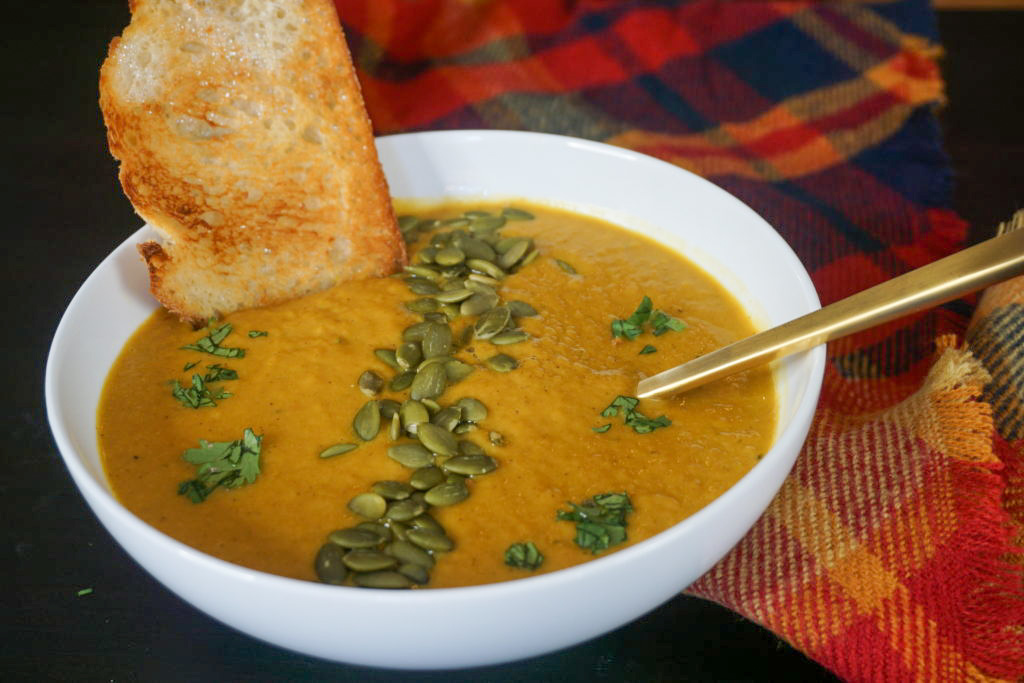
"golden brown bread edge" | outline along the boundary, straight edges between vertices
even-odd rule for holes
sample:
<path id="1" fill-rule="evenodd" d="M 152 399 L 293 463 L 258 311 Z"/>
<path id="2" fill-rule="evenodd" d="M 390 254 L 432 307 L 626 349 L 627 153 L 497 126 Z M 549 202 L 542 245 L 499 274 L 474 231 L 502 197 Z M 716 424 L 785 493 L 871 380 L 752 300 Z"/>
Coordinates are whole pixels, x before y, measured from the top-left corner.
<path id="1" fill-rule="evenodd" d="M 395 221 L 387 185 L 377 157 L 371 126 L 332 0 L 132 0 L 132 22 L 111 44 L 100 74 L 100 101 L 112 154 L 120 161 L 119 181 L 138 214 L 160 234 L 164 243 L 146 242 L 138 247 L 149 268 L 151 292 L 169 310 L 195 325 L 230 311 L 276 303 L 329 287 L 343 280 L 389 275 L 406 262 L 405 245 Z"/>

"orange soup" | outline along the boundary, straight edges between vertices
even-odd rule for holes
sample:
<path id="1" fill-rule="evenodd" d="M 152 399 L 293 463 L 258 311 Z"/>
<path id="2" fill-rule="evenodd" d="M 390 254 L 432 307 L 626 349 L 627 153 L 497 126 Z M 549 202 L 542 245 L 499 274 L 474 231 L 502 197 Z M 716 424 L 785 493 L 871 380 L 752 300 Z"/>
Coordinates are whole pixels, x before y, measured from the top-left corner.
<path id="1" fill-rule="evenodd" d="M 502 581 L 565 568 L 651 537 L 708 504 L 746 473 L 771 445 L 776 421 L 773 382 L 768 368 L 745 372 L 671 399 L 635 402 L 636 381 L 754 332 L 743 309 L 716 281 L 680 255 L 642 236 L 594 218 L 521 202 L 511 211 L 500 206 L 400 205 L 402 228 L 411 240 L 412 268 L 401 277 L 348 283 L 282 305 L 232 314 L 198 332 L 159 310 L 130 339 L 110 372 L 99 408 L 98 437 L 107 475 L 119 500 L 145 522 L 192 547 L 240 565 L 298 579 L 378 585 L 449 587 Z M 258 459 L 240 443 L 233 454 L 249 461 L 227 474 L 214 472 L 200 485 L 203 454 L 227 458 L 228 442 L 241 441 L 247 429 L 260 438 Z"/>

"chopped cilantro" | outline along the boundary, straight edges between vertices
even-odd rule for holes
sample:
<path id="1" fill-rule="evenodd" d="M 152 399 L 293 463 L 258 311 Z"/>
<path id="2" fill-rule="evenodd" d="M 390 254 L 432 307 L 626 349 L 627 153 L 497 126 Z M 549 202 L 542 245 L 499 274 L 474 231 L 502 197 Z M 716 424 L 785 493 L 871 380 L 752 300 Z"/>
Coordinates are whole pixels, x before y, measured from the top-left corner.
<path id="1" fill-rule="evenodd" d="M 657 351 L 657 348 L 652 345 L 648 344 L 643 347 L 639 352 L 639 355 L 645 355 L 653 353 Z"/>
<path id="2" fill-rule="evenodd" d="M 230 380 L 234 380 L 238 378 L 237 371 L 220 365 L 221 364 L 214 364 L 206 366 L 210 372 L 207 372 L 203 379 L 207 382 L 213 382 Z"/>
<path id="3" fill-rule="evenodd" d="M 259 464 L 262 436 L 257 436 L 251 429 L 245 428 L 242 439 L 228 442 L 208 442 L 200 439 L 198 448 L 187 449 L 183 455 L 185 461 L 198 466 L 196 479 L 183 482 L 179 485 L 178 494 L 187 496 L 194 503 L 201 503 L 219 486 L 232 489 L 252 483 L 260 473 Z"/>
<path id="4" fill-rule="evenodd" d="M 614 338 L 622 338 L 632 341 L 643 333 L 645 324 L 650 324 L 654 335 L 659 336 L 669 331 L 680 331 L 686 328 L 686 323 L 659 310 L 654 310 L 652 302 L 648 296 L 644 296 L 640 304 L 634 312 L 625 320 L 617 319 L 611 323 L 611 333 Z M 656 349 L 648 344 L 640 353 L 652 353 Z"/>
<path id="5" fill-rule="evenodd" d="M 268 336 L 268 332 L 260 330 L 250 330 L 247 335 L 251 338 L 263 337 Z"/>
<path id="6" fill-rule="evenodd" d="M 515 543 L 509 546 L 504 555 L 504 560 L 505 564 L 511 567 L 531 570 L 535 570 L 540 567 L 544 560 L 544 556 L 532 541 L 522 543 Z"/>
<path id="7" fill-rule="evenodd" d="M 645 416 L 636 410 L 639 403 L 638 398 L 619 395 L 614 401 L 600 413 L 602 417 L 615 417 L 621 413 L 625 424 L 639 434 L 648 433 L 658 428 L 667 427 L 672 424 L 670 419 L 663 415 L 653 419 Z"/>
<path id="8" fill-rule="evenodd" d="M 94 589 L 90 587 L 78 590 L 76 594 L 79 598 L 87 595 L 92 594 Z"/>
<path id="9" fill-rule="evenodd" d="M 555 516 L 558 520 L 575 522 L 576 526 L 575 542 L 581 548 L 596 554 L 627 540 L 626 525 L 626 517 L 633 509 L 628 493 L 607 493 L 596 495 L 578 505 L 570 502 L 570 511 L 559 510 Z"/>
<path id="10" fill-rule="evenodd" d="M 191 386 L 185 387 L 177 380 L 172 380 L 172 396 L 181 402 L 183 406 L 195 409 L 216 406 L 216 400 L 222 400 L 233 395 L 222 388 L 218 389 L 209 387 L 206 383 L 219 381 L 237 379 L 237 372 L 231 369 L 223 367 L 218 364 L 206 366 L 210 371 L 205 376 L 198 374 L 192 374 Z"/>
<path id="11" fill-rule="evenodd" d="M 183 366 L 183 371 L 187 371 L 198 365 L 199 361 L 191 361 L 193 362 L 186 363 L 184 367 Z"/>
<path id="12" fill-rule="evenodd" d="M 231 323 L 225 323 L 219 327 L 213 327 L 211 322 L 209 329 L 210 333 L 205 337 L 198 340 L 193 344 L 189 344 L 180 348 L 187 350 L 194 350 L 222 357 L 241 358 L 245 356 L 245 350 L 241 348 L 225 347 L 219 345 L 233 329 Z"/>
<path id="13" fill-rule="evenodd" d="M 597 433 L 604 433 L 608 431 L 611 427 L 611 423 L 606 423 L 606 424 L 593 428 L 593 431 Z"/>

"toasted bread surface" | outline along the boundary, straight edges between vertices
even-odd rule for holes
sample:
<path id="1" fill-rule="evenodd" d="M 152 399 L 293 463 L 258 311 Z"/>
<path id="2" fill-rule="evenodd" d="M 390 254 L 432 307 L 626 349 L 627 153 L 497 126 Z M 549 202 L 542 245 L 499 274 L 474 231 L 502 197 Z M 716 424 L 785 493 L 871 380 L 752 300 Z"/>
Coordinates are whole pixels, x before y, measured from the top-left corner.
<path id="1" fill-rule="evenodd" d="M 396 226 L 387 186 L 376 155 L 371 127 L 333 3 L 329 0 L 132 0 L 132 23 L 112 43 L 100 74 L 100 101 L 111 151 L 120 162 L 121 186 L 137 211 L 164 239 L 138 247 L 149 267 L 152 293 L 171 311 L 194 323 L 236 310 L 270 304 L 326 288 L 342 280 L 386 275 L 405 262 L 405 245 Z"/>

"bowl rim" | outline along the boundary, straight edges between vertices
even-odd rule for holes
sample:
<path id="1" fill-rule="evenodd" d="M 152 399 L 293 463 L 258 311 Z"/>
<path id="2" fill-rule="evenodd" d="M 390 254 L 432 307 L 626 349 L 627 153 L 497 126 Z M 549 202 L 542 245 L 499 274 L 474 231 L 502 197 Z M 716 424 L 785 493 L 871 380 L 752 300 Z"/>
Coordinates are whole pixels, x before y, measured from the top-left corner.
<path id="1" fill-rule="evenodd" d="M 61 391 L 59 371 L 61 353 L 73 333 L 69 320 L 70 315 L 86 296 L 90 283 L 125 249 L 132 249 L 141 235 L 152 228 L 144 224 L 108 253 L 84 281 L 68 304 L 55 331 L 47 357 L 45 375 L 45 402 L 50 429 L 67 468 L 92 508 L 98 505 L 108 514 L 150 543 L 163 544 L 190 562 L 199 564 L 219 573 L 261 582 L 292 595 L 307 595 L 320 599 L 371 600 L 375 603 L 417 604 L 456 600 L 472 600 L 479 594 L 514 596 L 541 586 L 555 586 L 575 582 L 577 577 L 629 562 L 654 548 L 676 543 L 723 508 L 734 505 L 761 476 L 760 471 L 767 467 L 772 453 L 784 446 L 798 453 L 817 404 L 825 370 L 825 346 L 818 346 L 799 355 L 808 359 L 806 387 L 786 425 L 777 431 L 775 440 L 763 459 L 724 492 L 698 511 L 649 538 L 575 566 L 539 575 L 481 585 L 409 591 L 371 591 L 349 586 L 330 586 L 306 580 L 285 577 L 231 563 L 193 548 L 152 527 L 123 506 L 107 485 L 101 484 L 76 449 L 58 398 Z M 780 249 L 792 262 L 794 275 L 812 310 L 820 306 L 815 288 L 806 269 L 776 230 L 739 199 L 718 186 L 680 167 L 636 151 L 589 140 L 545 133 L 469 129 L 404 133 L 379 137 L 377 146 L 400 145 L 406 140 L 453 141 L 509 139 L 515 142 L 528 140 L 572 146 L 586 151 L 619 156 L 632 162 L 668 167 L 674 172 L 687 174 L 705 184 L 707 191 L 718 193 L 741 206 L 763 223 Z M 792 467 L 791 461 L 785 469 L 788 477 Z"/>

